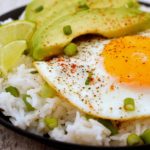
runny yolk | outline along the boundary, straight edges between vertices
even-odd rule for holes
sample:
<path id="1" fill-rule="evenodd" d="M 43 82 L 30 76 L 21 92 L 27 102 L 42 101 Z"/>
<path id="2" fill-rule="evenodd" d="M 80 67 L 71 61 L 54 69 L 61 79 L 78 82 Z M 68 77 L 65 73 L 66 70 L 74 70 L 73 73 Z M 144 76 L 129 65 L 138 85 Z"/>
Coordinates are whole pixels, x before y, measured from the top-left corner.
<path id="1" fill-rule="evenodd" d="M 121 38 L 112 40 L 111 42 L 106 45 L 102 54 L 104 58 L 104 65 L 107 72 L 111 75 L 117 78 L 120 82 L 134 84 L 132 85 L 137 85 L 150 86 L 150 38 L 141 36 L 128 36 Z"/>

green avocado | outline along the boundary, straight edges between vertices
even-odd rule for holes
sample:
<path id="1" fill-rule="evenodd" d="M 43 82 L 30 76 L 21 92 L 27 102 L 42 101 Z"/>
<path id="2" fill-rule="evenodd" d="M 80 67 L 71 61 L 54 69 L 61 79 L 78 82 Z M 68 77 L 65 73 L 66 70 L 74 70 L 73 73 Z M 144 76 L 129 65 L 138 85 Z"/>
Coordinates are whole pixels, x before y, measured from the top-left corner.
<path id="1" fill-rule="evenodd" d="M 32 0 L 32 1 L 31 3 L 27 5 L 25 12 L 25 19 L 31 21 L 36 22 L 36 21 L 40 16 L 44 16 L 42 15 L 46 13 L 44 12 L 47 12 L 51 10 L 51 8 L 53 8 L 56 4 L 57 6 L 57 4 L 59 0 Z"/>
<path id="2" fill-rule="evenodd" d="M 85 11 L 81 11 L 75 14 L 62 17 L 58 20 L 52 24 L 47 24 L 40 27 L 35 33 L 32 39 L 31 46 L 32 44 L 32 52 L 31 52 L 35 60 L 42 60 L 48 57 L 54 56 L 62 53 L 65 46 L 69 44 L 73 39 L 81 35 L 90 34 L 98 34 L 108 38 L 110 38 L 128 35 L 129 34 L 133 34 L 146 29 L 150 27 L 150 14 L 136 9 L 123 7 L 121 8 L 116 8 L 94 9 L 90 9 Z M 68 25 L 71 26 L 72 34 L 68 35 L 64 35 L 63 28 Z"/>
<path id="3" fill-rule="evenodd" d="M 37 26 L 38 27 L 44 23 L 45 23 L 45 20 L 48 20 L 52 23 L 61 17 L 66 15 L 73 14 L 79 11 L 90 8 L 108 8 L 106 7 L 116 8 L 124 6 L 129 7 L 137 7 L 139 6 L 136 0 L 35 0 L 29 4 L 26 9 L 26 20 L 30 20 L 31 21 L 36 22 Z"/>

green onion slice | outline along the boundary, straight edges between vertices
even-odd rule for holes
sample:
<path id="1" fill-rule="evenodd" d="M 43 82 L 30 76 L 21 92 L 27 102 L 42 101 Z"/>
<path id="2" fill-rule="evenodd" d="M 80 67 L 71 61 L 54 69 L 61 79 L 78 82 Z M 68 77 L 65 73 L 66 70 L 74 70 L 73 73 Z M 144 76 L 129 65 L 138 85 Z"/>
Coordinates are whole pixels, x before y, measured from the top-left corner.
<path id="1" fill-rule="evenodd" d="M 111 135 L 114 135 L 118 133 L 118 130 L 116 126 L 111 122 L 113 121 L 103 119 L 99 119 L 98 121 L 107 128 L 111 131 Z"/>
<path id="2" fill-rule="evenodd" d="M 44 83 L 40 92 L 39 91 L 39 95 L 43 98 L 52 98 L 56 96 L 56 91 L 46 83 Z"/>
<path id="3" fill-rule="evenodd" d="M 89 85 L 91 81 L 93 73 L 91 72 L 89 72 L 88 76 L 85 82 L 85 85 Z"/>
<path id="4" fill-rule="evenodd" d="M 58 126 L 58 122 L 57 118 L 51 117 L 45 117 L 44 120 L 45 125 L 46 124 L 49 129 L 53 129 Z"/>
<path id="5" fill-rule="evenodd" d="M 15 97 L 19 97 L 20 95 L 19 91 L 16 87 L 10 86 L 6 88 L 5 91 L 8 92 Z"/>
<path id="6" fill-rule="evenodd" d="M 133 146 L 142 145 L 143 143 L 142 139 L 137 135 L 133 133 L 134 134 L 130 134 L 127 139 L 127 143 L 129 146 Z"/>
<path id="7" fill-rule="evenodd" d="M 65 26 L 63 27 L 63 31 L 65 35 L 69 35 L 72 34 L 72 29 L 70 25 Z"/>
<path id="8" fill-rule="evenodd" d="M 143 134 L 142 133 L 141 137 L 143 140 L 145 144 L 150 144 L 150 129 L 146 129 L 148 130 L 145 130 Z"/>
<path id="9" fill-rule="evenodd" d="M 29 112 L 36 110 L 35 109 L 27 100 L 27 98 L 31 98 L 31 96 L 29 95 L 25 95 L 27 94 L 23 95 L 23 98 L 22 99 L 26 107 L 26 111 Z"/>
<path id="10" fill-rule="evenodd" d="M 76 55 L 77 53 L 77 45 L 73 43 L 71 43 L 65 47 L 64 51 L 65 55 L 70 56 L 70 57 Z"/>
<path id="11" fill-rule="evenodd" d="M 124 109 L 127 111 L 134 111 L 135 109 L 135 103 L 133 98 L 128 98 L 124 99 Z"/>

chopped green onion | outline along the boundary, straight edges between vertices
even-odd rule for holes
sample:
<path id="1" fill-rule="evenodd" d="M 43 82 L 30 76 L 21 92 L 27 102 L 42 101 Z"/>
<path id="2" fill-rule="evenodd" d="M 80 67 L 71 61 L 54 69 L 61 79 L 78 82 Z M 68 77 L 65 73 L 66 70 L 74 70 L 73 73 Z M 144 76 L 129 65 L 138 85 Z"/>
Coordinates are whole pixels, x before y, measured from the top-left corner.
<path id="1" fill-rule="evenodd" d="M 135 134 L 130 134 L 127 139 L 127 144 L 130 146 L 142 145 L 143 143 L 142 139 L 137 135 Z"/>
<path id="2" fill-rule="evenodd" d="M 35 12 L 41 12 L 44 8 L 42 5 L 38 7 L 35 9 Z"/>
<path id="3" fill-rule="evenodd" d="M 27 94 L 23 95 L 23 99 L 22 97 L 24 103 L 26 106 L 26 111 L 28 112 L 36 110 L 35 109 L 27 100 L 27 98 L 31 98 L 31 96 L 29 95 L 25 95 Z"/>
<path id="4" fill-rule="evenodd" d="M 111 131 L 111 135 L 114 135 L 118 133 L 118 129 L 117 128 L 112 122 L 113 121 L 108 120 L 100 119 L 98 121 L 107 128 Z"/>
<path id="5" fill-rule="evenodd" d="M 89 85 L 90 83 L 90 78 L 88 77 L 85 82 L 85 85 Z"/>
<path id="6" fill-rule="evenodd" d="M 77 45 L 73 43 L 71 43 L 65 47 L 64 51 L 65 55 L 70 56 L 70 57 L 76 55 L 77 53 Z"/>
<path id="7" fill-rule="evenodd" d="M 16 87 L 10 86 L 6 88 L 5 91 L 11 93 L 11 95 L 13 95 L 15 97 L 19 97 L 20 95 L 19 91 Z"/>
<path id="8" fill-rule="evenodd" d="M 127 111 L 134 111 L 135 110 L 135 106 L 134 99 L 132 98 L 127 98 L 125 99 L 124 100 L 124 109 Z"/>
<path id="9" fill-rule="evenodd" d="M 88 76 L 85 82 L 85 85 L 89 85 L 93 74 L 90 72 L 89 72 Z"/>
<path id="10" fill-rule="evenodd" d="M 72 29 L 70 25 L 65 26 L 63 27 L 63 31 L 65 35 L 69 35 L 72 34 Z"/>
<path id="11" fill-rule="evenodd" d="M 58 120 L 56 118 L 52 117 L 53 118 L 49 117 L 45 117 L 47 118 L 44 118 L 44 123 L 46 124 L 49 129 L 53 129 L 58 126 Z"/>
<path id="12" fill-rule="evenodd" d="M 114 135 L 118 133 L 118 129 L 117 128 L 112 122 L 112 121 L 104 119 L 98 119 L 98 123 L 99 121 L 100 123 L 111 131 L 111 135 Z M 90 118 L 94 118 L 93 117 L 87 114 L 85 117 L 87 120 L 92 119 Z"/>
<path id="13" fill-rule="evenodd" d="M 143 134 L 142 133 L 141 137 L 143 140 L 145 144 L 150 144 L 150 129 L 146 129 L 148 130 L 145 130 Z"/>
<path id="14" fill-rule="evenodd" d="M 52 98 L 56 96 L 56 91 L 46 83 L 44 83 L 40 92 L 39 91 L 39 95 L 43 98 Z"/>

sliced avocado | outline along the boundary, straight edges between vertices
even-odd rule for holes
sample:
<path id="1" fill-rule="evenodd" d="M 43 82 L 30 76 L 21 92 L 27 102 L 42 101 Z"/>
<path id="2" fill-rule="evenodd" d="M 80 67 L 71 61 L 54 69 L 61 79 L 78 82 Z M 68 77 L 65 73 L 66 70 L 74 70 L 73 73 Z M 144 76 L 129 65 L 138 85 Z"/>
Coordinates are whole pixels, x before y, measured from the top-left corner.
<path id="1" fill-rule="evenodd" d="M 25 13 L 25 19 L 30 21 L 34 21 L 40 16 L 41 16 L 46 12 L 50 11 L 51 9 L 52 8 L 57 4 L 59 0 L 31 0 L 33 1 L 29 4 L 28 5 L 26 8 Z"/>
<path id="2" fill-rule="evenodd" d="M 81 35 L 90 34 L 98 34 L 109 38 L 122 36 L 139 32 L 140 31 L 144 30 L 150 27 L 150 14 L 136 9 L 127 8 L 123 7 L 124 8 L 112 8 L 98 9 L 94 9 L 83 11 L 81 11 L 73 15 L 68 15 L 61 18 L 52 24 L 44 26 L 44 25 L 39 28 L 39 29 L 34 35 L 32 39 L 32 53 L 33 57 L 37 60 L 41 60 L 48 57 L 52 56 L 57 55 L 63 52 L 63 48 L 67 45 L 75 38 Z M 68 26 L 66 25 L 70 25 L 72 30 L 72 34 L 70 35 L 65 35 L 63 31 L 64 26 Z"/>
<path id="3" fill-rule="evenodd" d="M 58 11 L 62 10 L 60 14 L 59 15 L 64 11 L 69 8 L 70 4 L 74 5 L 74 3 L 77 3 L 81 0 L 43 0 L 45 1 L 41 0 L 36 0 L 32 2 L 27 6 L 26 10 L 25 19 L 28 20 L 32 21 L 37 23 L 37 26 L 41 25 L 41 24 L 45 19 L 53 14 L 57 14 Z M 39 9 L 37 8 L 42 6 L 44 8 L 39 12 L 36 11 L 36 9 Z"/>
<path id="4" fill-rule="evenodd" d="M 93 0 L 52 0 L 35 0 L 37 1 L 33 1 L 31 4 L 30 3 L 26 9 L 26 19 L 32 21 L 36 22 L 38 27 L 44 22 L 45 24 L 45 20 L 48 20 L 52 23 L 61 17 L 66 15 L 73 14 L 84 9 L 89 8 L 108 8 L 106 7 L 116 8 L 124 6 L 129 7 L 137 7 L 139 6 L 136 0 Z"/>

